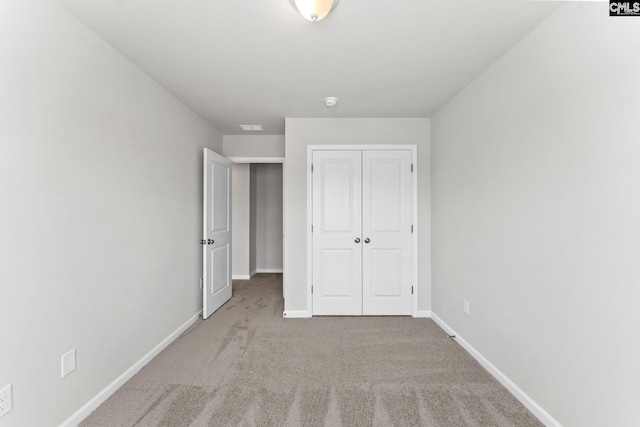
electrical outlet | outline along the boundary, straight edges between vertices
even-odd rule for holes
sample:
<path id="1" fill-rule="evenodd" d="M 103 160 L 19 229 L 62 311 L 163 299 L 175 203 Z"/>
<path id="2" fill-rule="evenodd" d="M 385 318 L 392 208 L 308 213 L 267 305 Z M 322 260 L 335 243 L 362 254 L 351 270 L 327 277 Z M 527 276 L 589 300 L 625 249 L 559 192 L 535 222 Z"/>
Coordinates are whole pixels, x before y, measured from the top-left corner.
<path id="1" fill-rule="evenodd" d="M 72 350 L 65 354 L 61 356 L 61 377 L 65 377 L 76 369 L 76 349 L 72 349 Z"/>
<path id="2" fill-rule="evenodd" d="M 2 389 L 0 392 L 0 417 L 4 416 L 7 413 L 13 409 L 12 404 L 12 385 L 10 384 Z"/>
<path id="3" fill-rule="evenodd" d="M 468 316 L 470 315 L 470 304 L 468 300 L 466 299 L 464 299 L 464 304 L 463 309 L 464 313 Z"/>

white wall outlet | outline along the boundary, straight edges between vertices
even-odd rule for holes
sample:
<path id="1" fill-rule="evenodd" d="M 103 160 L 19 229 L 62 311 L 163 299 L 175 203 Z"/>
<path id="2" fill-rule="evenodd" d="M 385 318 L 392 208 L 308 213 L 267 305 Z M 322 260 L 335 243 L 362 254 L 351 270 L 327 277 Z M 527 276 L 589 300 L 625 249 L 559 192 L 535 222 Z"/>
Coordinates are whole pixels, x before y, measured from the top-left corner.
<path id="1" fill-rule="evenodd" d="M 464 313 L 468 316 L 470 315 L 470 304 L 468 300 L 466 299 L 464 299 L 464 304 L 463 309 Z"/>
<path id="2" fill-rule="evenodd" d="M 72 350 L 65 354 L 61 356 L 61 376 L 62 378 L 66 376 L 72 372 L 76 369 L 76 349 L 72 349 Z"/>
<path id="3" fill-rule="evenodd" d="M 12 404 L 12 386 L 11 384 L 7 386 L 0 390 L 0 417 L 4 416 L 7 413 L 13 409 Z"/>

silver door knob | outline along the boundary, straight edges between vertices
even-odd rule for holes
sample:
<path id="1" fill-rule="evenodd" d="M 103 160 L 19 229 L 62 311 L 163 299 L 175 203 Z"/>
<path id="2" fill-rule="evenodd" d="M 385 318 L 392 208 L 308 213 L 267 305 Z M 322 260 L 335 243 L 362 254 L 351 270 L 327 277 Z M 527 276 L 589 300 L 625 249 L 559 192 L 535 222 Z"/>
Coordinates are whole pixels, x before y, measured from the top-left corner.
<path id="1" fill-rule="evenodd" d="M 370 243 L 370 239 L 369 238 L 365 238 L 364 242 L 366 243 Z"/>
<path id="2" fill-rule="evenodd" d="M 356 238 L 355 241 L 355 243 L 360 243 L 360 238 Z"/>
<path id="3" fill-rule="evenodd" d="M 215 243 L 213 239 L 208 239 L 207 242 L 207 244 L 213 244 Z"/>

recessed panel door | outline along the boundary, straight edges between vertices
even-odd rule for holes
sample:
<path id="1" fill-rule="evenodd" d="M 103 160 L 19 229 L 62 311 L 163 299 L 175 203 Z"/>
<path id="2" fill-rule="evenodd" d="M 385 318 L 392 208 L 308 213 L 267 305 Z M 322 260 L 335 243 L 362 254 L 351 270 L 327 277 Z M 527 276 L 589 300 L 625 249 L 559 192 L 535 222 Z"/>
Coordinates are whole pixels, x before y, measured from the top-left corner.
<path id="1" fill-rule="evenodd" d="M 361 151 L 313 151 L 312 192 L 313 225 L 312 298 L 314 315 L 362 315 L 362 305 L 361 184 Z"/>
<path id="2" fill-rule="evenodd" d="M 231 265 L 231 161 L 206 148 L 204 148 L 204 187 L 203 256 L 203 318 L 205 319 L 232 297 Z"/>
<path id="3" fill-rule="evenodd" d="M 411 248 L 412 244 L 411 231 L 412 206 L 411 201 L 411 152 L 407 150 L 392 151 L 388 150 L 363 151 L 363 199 L 362 206 L 363 228 L 363 315 L 410 315 L 412 311 L 411 276 Z"/>

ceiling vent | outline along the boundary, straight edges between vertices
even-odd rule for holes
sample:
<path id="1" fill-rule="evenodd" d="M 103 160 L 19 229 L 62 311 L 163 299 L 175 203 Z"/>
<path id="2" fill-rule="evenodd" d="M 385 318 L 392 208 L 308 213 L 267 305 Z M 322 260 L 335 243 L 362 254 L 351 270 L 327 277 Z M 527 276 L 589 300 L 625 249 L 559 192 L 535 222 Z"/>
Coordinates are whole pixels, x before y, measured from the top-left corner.
<path id="1" fill-rule="evenodd" d="M 262 125 L 244 125 L 242 124 L 238 126 L 244 131 L 262 131 L 264 130 Z"/>

